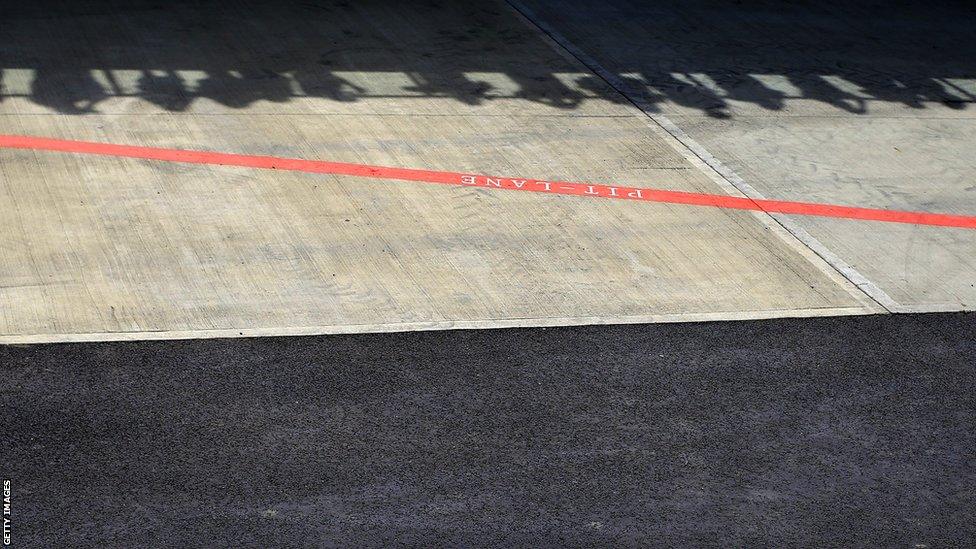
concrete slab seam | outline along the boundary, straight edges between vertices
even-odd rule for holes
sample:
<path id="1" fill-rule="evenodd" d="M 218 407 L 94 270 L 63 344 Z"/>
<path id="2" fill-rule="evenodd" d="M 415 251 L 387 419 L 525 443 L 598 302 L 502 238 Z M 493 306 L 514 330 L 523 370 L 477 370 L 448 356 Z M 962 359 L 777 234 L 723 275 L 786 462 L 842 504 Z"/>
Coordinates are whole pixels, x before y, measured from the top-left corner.
<path id="1" fill-rule="evenodd" d="M 551 41 L 551 45 L 571 56 L 594 72 L 680 144 L 723 181 L 728 190 L 746 197 L 758 200 L 767 200 L 765 197 L 662 114 L 654 112 L 646 102 L 627 93 L 626 87 L 614 73 L 608 70 L 547 23 L 543 21 L 527 6 L 518 0 L 505 0 L 508 5 L 527 24 L 544 33 Z M 831 251 L 797 223 L 783 216 L 764 212 L 754 212 L 755 216 L 772 220 L 791 237 L 822 260 L 872 301 L 888 312 L 911 312 L 915 309 L 902 306 L 862 274 Z M 777 231 L 782 237 L 787 236 Z"/>

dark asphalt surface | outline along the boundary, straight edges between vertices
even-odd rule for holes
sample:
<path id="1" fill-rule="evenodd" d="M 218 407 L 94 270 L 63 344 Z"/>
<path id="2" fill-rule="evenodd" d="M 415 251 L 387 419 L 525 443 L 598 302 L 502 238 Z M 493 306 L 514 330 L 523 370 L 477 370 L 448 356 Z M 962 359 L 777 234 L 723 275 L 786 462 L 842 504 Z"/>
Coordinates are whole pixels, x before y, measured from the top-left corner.
<path id="1" fill-rule="evenodd" d="M 976 539 L 976 314 L 935 314 L 741 322 L 278 338 L 0 347 L 3 410 L 2 475 L 13 480 L 13 538 L 15 547 L 207 546 L 211 547 L 428 546 L 660 546 L 972 546 Z"/>

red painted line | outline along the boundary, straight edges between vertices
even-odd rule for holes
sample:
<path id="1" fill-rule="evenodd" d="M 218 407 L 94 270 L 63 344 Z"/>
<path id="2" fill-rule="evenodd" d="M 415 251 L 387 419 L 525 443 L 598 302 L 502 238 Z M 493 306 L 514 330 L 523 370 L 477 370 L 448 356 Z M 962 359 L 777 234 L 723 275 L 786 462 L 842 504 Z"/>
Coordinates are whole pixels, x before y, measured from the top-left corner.
<path id="1" fill-rule="evenodd" d="M 976 229 L 976 216 L 864 208 L 829 204 L 743 198 L 733 196 L 608 185 L 500 177 L 460 173 L 323 161 L 124 145 L 24 136 L 0 135 L 0 148 L 10 148 L 88 154 L 188 163 L 247 167 L 410 181 L 568 195 L 713 207 L 730 209 L 886 222 Z"/>

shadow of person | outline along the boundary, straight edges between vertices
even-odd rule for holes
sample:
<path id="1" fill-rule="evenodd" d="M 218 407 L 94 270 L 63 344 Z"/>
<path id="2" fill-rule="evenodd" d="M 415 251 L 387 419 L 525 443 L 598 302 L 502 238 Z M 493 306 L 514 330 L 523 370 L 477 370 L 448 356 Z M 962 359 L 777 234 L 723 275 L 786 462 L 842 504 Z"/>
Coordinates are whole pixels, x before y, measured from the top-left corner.
<path id="1" fill-rule="evenodd" d="M 550 74 L 532 76 L 521 74 L 510 74 L 511 79 L 520 87 L 515 95 L 516 97 L 560 109 L 576 109 L 585 98 L 579 91 L 571 89 L 562 82 Z"/>
<path id="2" fill-rule="evenodd" d="M 653 112 L 661 112 L 658 103 L 667 100 L 679 105 L 698 109 L 715 118 L 728 118 L 726 99 L 732 99 L 752 103 L 769 110 L 782 110 L 787 94 L 770 88 L 751 76 L 716 74 L 710 76 L 728 95 L 722 98 L 712 90 L 702 85 L 684 82 L 666 74 L 653 77 L 654 87 L 639 78 L 620 76 L 616 78 L 621 87 L 626 96 L 640 98 L 643 108 L 648 108 Z M 587 76 L 576 81 L 580 88 L 591 92 L 602 98 L 618 103 L 626 103 L 627 99 L 618 93 L 599 77 Z"/>
<path id="3" fill-rule="evenodd" d="M 767 110 L 778 111 L 783 109 L 786 96 L 784 92 L 770 88 L 752 75 L 722 72 L 716 72 L 708 75 L 725 93 L 724 100 L 750 103 Z"/>
<path id="4" fill-rule="evenodd" d="M 304 94 L 311 97 L 319 97 L 341 102 L 350 102 L 357 101 L 367 90 L 340 77 L 325 69 L 313 71 L 297 71 L 293 73 L 293 77 Z"/>
<path id="5" fill-rule="evenodd" d="M 946 88 L 942 88 L 943 92 L 948 98 L 942 101 L 946 105 L 957 110 L 962 110 L 968 108 L 969 104 L 976 103 L 976 95 L 948 80 L 943 78 L 938 81 Z M 951 88 L 952 93 L 948 92 Z"/>
<path id="6" fill-rule="evenodd" d="M 958 110 L 966 108 L 966 101 L 956 96 L 949 94 L 945 87 L 928 77 L 915 77 L 900 75 L 896 77 L 876 75 L 871 76 L 860 74 L 849 78 L 875 99 L 900 103 L 912 109 L 926 109 L 926 103 L 939 103 L 951 109 Z"/>
<path id="7" fill-rule="evenodd" d="M 933 97 L 944 106 L 954 110 L 966 110 L 976 99 L 976 97 L 966 93 L 966 97 L 962 97 L 950 93 L 935 80 L 928 81 L 935 91 Z"/>
<path id="8" fill-rule="evenodd" d="M 223 71 L 209 72 L 207 77 L 200 82 L 196 93 L 197 97 L 205 97 L 228 107 L 242 109 L 262 100 L 280 103 L 288 101 L 292 96 L 290 81 L 283 76 L 267 69 L 245 70 L 233 75 L 231 71 Z"/>
<path id="9" fill-rule="evenodd" d="M 649 89 L 646 83 L 639 79 L 631 77 L 617 75 L 615 84 L 621 87 L 620 92 L 600 77 L 592 76 L 586 76 L 575 79 L 576 86 L 585 91 L 592 93 L 597 98 L 619 104 L 625 104 L 630 103 L 628 97 L 638 99 L 641 103 L 641 107 L 652 112 L 661 112 L 657 104 L 664 99 L 664 96 Z"/>
<path id="10" fill-rule="evenodd" d="M 713 90 L 688 75 L 689 81 L 683 81 L 670 74 L 661 72 L 653 75 L 644 75 L 645 85 L 661 94 L 669 102 L 679 106 L 700 110 L 710 117 L 720 119 L 727 119 L 731 116 L 728 111 L 729 106 L 727 102 Z"/>
<path id="11" fill-rule="evenodd" d="M 89 70 L 69 69 L 38 68 L 31 85 L 31 100 L 37 104 L 48 107 L 65 114 L 84 114 L 97 112 L 95 108 L 96 104 L 110 96 L 103 86 L 96 81 Z"/>
<path id="12" fill-rule="evenodd" d="M 403 88 L 407 92 L 421 93 L 426 96 L 439 97 L 450 97 L 465 104 L 474 106 L 482 104 L 488 98 L 487 94 L 494 88 L 489 83 L 481 81 L 475 81 L 460 73 L 438 73 L 426 72 L 411 72 L 407 74 L 414 81 L 416 85 Z"/>
<path id="13" fill-rule="evenodd" d="M 144 71 L 137 83 L 140 96 L 147 101 L 157 105 L 166 110 L 179 112 L 187 109 L 194 98 L 189 94 L 182 76 L 172 71 L 167 71 L 164 75 L 159 76 L 149 71 Z"/>
<path id="14" fill-rule="evenodd" d="M 867 102 L 865 98 L 850 93 L 835 86 L 817 74 L 797 74 L 787 76 L 790 83 L 800 91 L 800 98 L 805 99 L 819 101 L 853 114 L 867 114 Z"/>

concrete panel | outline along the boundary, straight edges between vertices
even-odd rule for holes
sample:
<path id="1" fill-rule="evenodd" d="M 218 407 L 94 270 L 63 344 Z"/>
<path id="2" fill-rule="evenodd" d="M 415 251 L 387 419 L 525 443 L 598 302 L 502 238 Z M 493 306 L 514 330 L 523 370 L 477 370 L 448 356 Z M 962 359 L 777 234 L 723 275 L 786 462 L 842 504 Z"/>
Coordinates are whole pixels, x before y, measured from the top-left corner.
<path id="1" fill-rule="evenodd" d="M 535 325 L 834 314 L 878 311 L 874 303 L 763 215 L 674 205 L 626 203 L 293 173 L 0 149 L 0 339 L 7 341 L 334 332 L 477 326 Z M 580 65 L 562 57 L 503 5 L 421 10 L 404 3 L 371 2 L 319 11 L 303 6 L 271 8 L 232 4 L 197 7 L 187 2 L 162 10 L 132 3 L 39 12 L 22 7 L 0 31 L 0 64 L 5 76 L 0 112 L 2 133 L 571 180 L 607 181 L 701 192 L 723 192 L 720 182 L 682 154 L 672 139 Z"/>
<path id="2" fill-rule="evenodd" d="M 785 6 L 775 2 L 734 5 L 704 1 L 667 4 L 614 0 L 610 2 L 527 0 L 523 3 L 542 21 L 586 53 L 654 116 L 664 116 L 766 198 L 817 201 L 859 206 L 967 214 L 976 214 L 976 43 L 971 39 L 976 17 L 973 6 L 954 2 L 891 6 L 887 3 L 837 2 Z M 793 222 L 889 296 L 895 310 L 952 310 L 976 308 L 976 235 L 967 230 L 889 225 L 797 217 Z"/>

